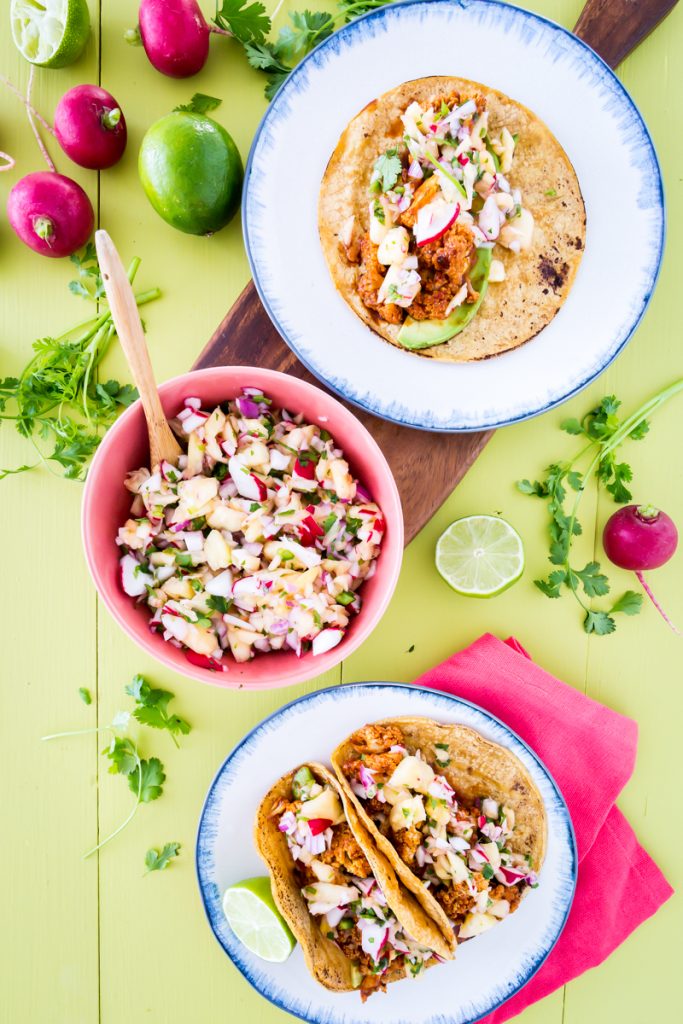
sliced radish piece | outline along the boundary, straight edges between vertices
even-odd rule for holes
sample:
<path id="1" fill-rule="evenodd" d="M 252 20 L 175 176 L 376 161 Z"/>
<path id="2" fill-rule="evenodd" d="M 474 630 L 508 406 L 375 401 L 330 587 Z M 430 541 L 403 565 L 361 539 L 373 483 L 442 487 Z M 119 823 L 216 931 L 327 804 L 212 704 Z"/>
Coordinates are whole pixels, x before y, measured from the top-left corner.
<path id="1" fill-rule="evenodd" d="M 322 833 L 327 829 L 331 827 L 333 823 L 331 819 L 319 818 L 311 818 L 308 822 L 309 829 L 314 837 Z"/>
<path id="2" fill-rule="evenodd" d="M 303 464 L 298 457 L 295 461 L 294 470 L 295 474 L 305 480 L 315 480 L 315 464 L 310 460 L 308 460 Z"/>
<path id="3" fill-rule="evenodd" d="M 146 586 L 153 586 L 154 582 L 154 578 L 143 570 L 139 562 L 131 554 L 127 554 L 120 560 L 121 582 L 124 592 L 129 596 L 138 597 L 146 593 Z"/>
<path id="4" fill-rule="evenodd" d="M 201 400 L 197 397 L 189 397 L 184 400 L 184 405 L 192 410 L 197 411 L 201 409 Z"/>
<path id="5" fill-rule="evenodd" d="M 208 418 L 208 414 L 201 412 L 193 412 L 182 420 L 183 431 L 188 435 L 203 425 Z"/>
<path id="6" fill-rule="evenodd" d="M 442 199 L 438 198 L 418 210 L 417 220 L 413 229 L 417 245 L 422 246 L 436 240 L 444 234 L 455 221 L 460 211 L 460 203 L 449 203 Z"/>
<path id="7" fill-rule="evenodd" d="M 212 658 L 202 654 L 199 654 L 187 648 L 184 652 L 187 659 L 190 663 L 199 667 L 207 669 L 211 671 L 226 671 L 227 667 L 221 664 Z"/>
<path id="8" fill-rule="evenodd" d="M 236 598 L 241 597 L 258 594 L 261 589 L 261 584 L 259 580 L 256 576 L 246 576 L 235 581 L 232 590 L 233 594 Z"/>
<path id="9" fill-rule="evenodd" d="M 312 645 L 312 653 L 315 656 L 325 653 L 337 646 L 342 640 L 344 636 L 344 630 L 333 628 L 323 630 L 313 638 Z"/>
<path id="10" fill-rule="evenodd" d="M 241 461 L 238 456 L 233 456 L 229 459 L 228 466 L 230 475 L 240 495 L 251 500 L 264 501 L 267 497 L 267 489 L 265 484 L 253 473 L 248 470 Z"/>

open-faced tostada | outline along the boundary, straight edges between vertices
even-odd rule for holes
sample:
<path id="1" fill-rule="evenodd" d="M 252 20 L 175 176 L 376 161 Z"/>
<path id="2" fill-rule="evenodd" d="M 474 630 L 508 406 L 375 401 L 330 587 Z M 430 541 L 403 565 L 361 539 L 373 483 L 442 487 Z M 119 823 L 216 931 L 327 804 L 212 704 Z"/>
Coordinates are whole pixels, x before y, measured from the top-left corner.
<path id="1" fill-rule="evenodd" d="M 367 326 L 394 345 L 434 358 L 461 363 L 481 359 L 518 347 L 535 336 L 552 320 L 569 293 L 585 247 L 585 210 L 578 179 L 563 148 L 545 124 L 528 109 L 502 93 L 478 83 L 454 77 L 428 77 L 404 83 L 369 103 L 347 126 L 326 168 L 319 199 L 319 233 L 327 264 L 338 291 Z"/>

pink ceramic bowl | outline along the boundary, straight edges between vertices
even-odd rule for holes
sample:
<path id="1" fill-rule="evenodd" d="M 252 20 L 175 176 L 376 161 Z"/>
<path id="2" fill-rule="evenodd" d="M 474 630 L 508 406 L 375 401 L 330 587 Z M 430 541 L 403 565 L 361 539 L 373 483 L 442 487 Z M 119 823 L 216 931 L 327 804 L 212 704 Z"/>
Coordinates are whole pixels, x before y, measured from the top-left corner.
<path id="1" fill-rule="evenodd" d="M 224 657 L 228 671 L 215 672 L 190 664 L 183 652 L 149 630 L 149 610 L 137 606 L 120 588 L 119 549 L 115 542 L 118 529 L 128 517 L 132 497 L 122 484 L 128 472 L 149 464 L 149 449 L 143 411 L 139 401 L 125 411 L 109 430 L 94 457 L 85 486 L 82 510 L 82 533 L 87 562 L 99 594 L 119 625 L 138 645 L 162 663 L 184 675 L 206 683 L 225 687 L 272 688 L 295 684 L 331 669 L 357 648 L 372 631 L 386 609 L 397 583 L 403 552 L 403 520 L 399 494 L 389 466 L 374 439 L 354 415 L 328 394 L 297 378 L 274 371 L 240 366 L 205 369 L 178 376 L 158 388 L 167 417 L 171 418 L 180 411 L 185 396 L 199 396 L 205 409 L 237 396 L 243 386 L 257 386 L 273 399 L 274 405 L 302 415 L 311 423 L 321 423 L 332 435 L 348 460 L 352 473 L 361 481 L 384 512 L 386 531 L 374 576 L 362 585 L 363 607 L 351 624 L 342 643 L 325 654 L 314 656 L 310 652 L 298 658 L 293 652 L 262 653 L 246 664 L 235 663 L 228 651 Z"/>

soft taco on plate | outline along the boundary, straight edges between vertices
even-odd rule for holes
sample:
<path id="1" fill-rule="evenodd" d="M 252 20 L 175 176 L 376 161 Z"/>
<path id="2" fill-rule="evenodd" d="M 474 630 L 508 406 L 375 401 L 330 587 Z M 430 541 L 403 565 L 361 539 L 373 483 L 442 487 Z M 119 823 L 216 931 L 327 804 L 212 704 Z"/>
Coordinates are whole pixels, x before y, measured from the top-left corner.
<path id="1" fill-rule="evenodd" d="M 433 920 L 398 879 L 390 862 L 375 846 L 334 776 L 321 764 L 309 763 L 283 777 L 273 786 L 260 805 L 255 824 L 255 845 L 269 869 L 274 899 L 301 946 L 307 966 L 316 980 L 331 991 L 359 990 L 363 1000 L 375 992 L 385 990 L 387 983 L 420 975 L 424 969 L 452 956 L 453 937 L 445 938 Z"/>
<path id="2" fill-rule="evenodd" d="M 564 150 L 545 124 L 528 109 L 494 89 L 458 77 L 431 77 L 407 82 L 368 104 L 347 126 L 329 162 L 322 183 L 319 202 L 319 231 L 324 255 L 335 286 L 355 313 L 374 331 L 393 344 L 429 357 L 454 362 L 478 360 L 516 348 L 533 337 L 552 320 L 569 294 L 585 244 L 585 210 L 577 177 Z"/>
<path id="3" fill-rule="evenodd" d="M 361 822 L 381 852 L 392 864 L 399 878 L 438 923 L 445 935 L 456 934 L 458 942 L 479 935 L 515 911 L 528 889 L 536 886 L 546 846 L 546 817 L 541 795 L 519 759 L 509 751 L 463 725 L 443 725 L 424 718 L 395 718 L 367 725 L 355 732 L 336 749 L 331 759 L 349 801 L 353 801 Z"/>

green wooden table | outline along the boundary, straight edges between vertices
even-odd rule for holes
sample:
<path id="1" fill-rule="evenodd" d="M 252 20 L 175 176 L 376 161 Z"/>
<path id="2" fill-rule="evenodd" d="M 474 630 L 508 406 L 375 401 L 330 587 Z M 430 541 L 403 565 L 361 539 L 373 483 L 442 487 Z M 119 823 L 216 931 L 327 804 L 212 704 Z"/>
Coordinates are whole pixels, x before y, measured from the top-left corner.
<path id="1" fill-rule="evenodd" d="M 640 747 L 636 771 L 619 804 L 674 886 L 683 880 L 680 763 L 683 694 L 680 642 L 649 607 L 607 639 L 584 636 L 574 602 L 545 600 L 530 581 L 546 571 L 544 508 L 517 494 L 512 484 L 573 447 L 556 428 L 561 417 L 585 412 L 593 400 L 614 390 L 630 408 L 683 372 L 679 315 L 683 170 L 683 4 L 661 28 L 625 62 L 619 72 L 654 134 L 667 189 L 670 240 L 655 297 L 632 343 L 599 382 L 559 412 L 498 432 L 465 481 L 407 550 L 400 583 L 388 613 L 370 640 L 339 669 L 304 686 L 260 694 L 236 693 L 201 686 L 164 670 L 138 651 L 103 610 L 87 574 L 78 533 L 81 486 L 39 471 L 2 481 L 2 773 L 0 1020 L 20 1024 L 158 1024 L 229 1021 L 272 1024 L 286 1017 L 254 993 L 221 952 L 204 920 L 194 875 L 193 846 L 202 798 L 218 765 L 242 734 L 279 705 L 315 687 L 359 679 L 408 680 L 485 631 L 518 637 L 545 668 L 640 723 Z M 146 311 L 155 370 L 161 379 L 186 370 L 249 277 L 238 220 L 209 241 L 176 233 L 155 215 L 138 185 L 135 156 L 147 125 L 198 90 L 224 98 L 218 115 L 245 156 L 264 106 L 262 76 L 248 68 L 237 45 L 214 39 L 209 64 L 198 78 L 180 83 L 161 76 L 122 37 L 136 19 L 136 0 L 90 0 L 94 33 L 82 60 L 64 71 L 38 71 L 34 99 L 49 118 L 61 93 L 78 82 L 101 82 L 121 101 L 129 123 L 129 147 L 122 164 L 100 176 L 76 169 L 52 146 L 60 168 L 80 181 L 93 199 L 99 224 L 110 230 L 125 259 L 143 257 L 138 283 L 163 287 L 164 298 Z M 674 1020 L 679 1006 L 681 906 L 674 898 L 605 964 L 526 1012 L 524 1024 L 642 1024 L 661 1017 Z M 141 810 L 133 825 L 97 857 L 83 863 L 80 856 L 124 818 L 131 798 L 122 780 L 107 775 L 96 736 L 41 745 L 42 734 L 104 723 L 129 703 L 122 689 L 136 671 L 175 691 L 179 710 L 195 727 L 178 751 L 166 736 L 153 737 L 168 774 L 164 797 Z M 84 309 L 67 289 L 72 267 L 36 257 L 15 239 L 3 214 L 0 224 L 0 376 L 21 370 L 33 339 L 75 323 Z M 524 536 L 528 565 L 524 580 L 493 602 L 467 601 L 450 592 L 433 569 L 434 541 L 458 514 L 501 511 Z M 683 522 L 682 399 L 661 410 L 647 442 L 631 447 L 637 498 L 661 505 Z M 2 200 L 17 177 L 41 166 L 20 104 L 6 91 L 0 97 L 0 149 L 11 150 L 18 162 L 15 171 L 0 177 Z M 586 498 L 579 555 L 600 557 L 600 529 L 611 508 L 604 499 Z M 171 839 L 183 843 L 181 858 L 168 872 L 143 877 L 144 851 Z M 679 559 L 657 573 L 657 591 L 674 616 L 683 621 Z M 1 71 L 25 87 L 28 72 L 9 39 L 5 1 L 0 36 Z M 566 25 L 575 24 L 582 0 L 534 0 L 529 6 Z M 26 447 L 6 425 L 0 431 L 0 466 L 25 462 Z M 125 376 L 119 353 L 111 354 L 106 369 Z M 93 705 L 86 708 L 77 697 L 80 685 L 92 689 Z"/>

